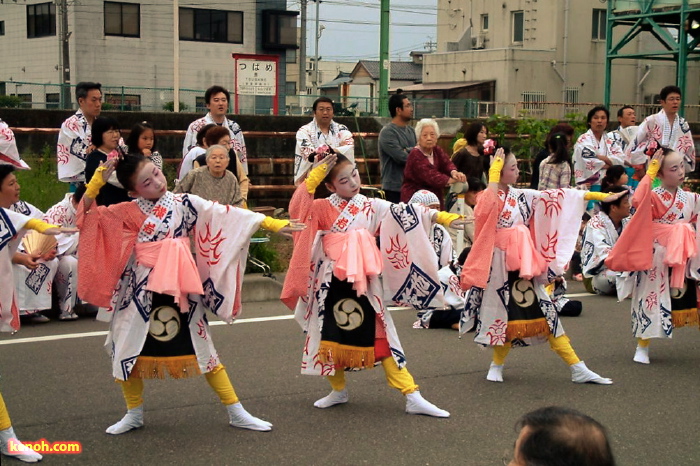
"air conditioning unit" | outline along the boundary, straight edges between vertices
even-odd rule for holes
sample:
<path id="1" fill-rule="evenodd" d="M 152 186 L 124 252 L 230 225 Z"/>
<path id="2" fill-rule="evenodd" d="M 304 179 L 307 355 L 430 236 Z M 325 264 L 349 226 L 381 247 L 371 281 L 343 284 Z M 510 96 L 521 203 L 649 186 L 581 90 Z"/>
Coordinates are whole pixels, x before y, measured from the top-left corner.
<path id="1" fill-rule="evenodd" d="M 311 61 L 308 61 L 306 64 L 306 71 L 313 71 L 315 63 Z"/>
<path id="2" fill-rule="evenodd" d="M 475 49 L 484 49 L 487 40 L 485 36 L 486 35 L 480 35 L 480 36 L 472 38 L 472 48 Z"/>

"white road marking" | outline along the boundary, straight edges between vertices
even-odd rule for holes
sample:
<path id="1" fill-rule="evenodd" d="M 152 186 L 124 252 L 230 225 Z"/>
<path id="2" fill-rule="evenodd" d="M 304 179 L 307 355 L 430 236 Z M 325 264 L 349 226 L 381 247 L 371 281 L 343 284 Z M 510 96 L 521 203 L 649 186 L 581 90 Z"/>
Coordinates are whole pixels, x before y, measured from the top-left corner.
<path id="1" fill-rule="evenodd" d="M 0 340 L 0 345 L 7 345 L 51 341 L 63 340 L 102 336 L 106 336 L 109 331 L 96 331 L 90 332 L 50 335 L 37 337 L 19 338 L 14 339 Z M 295 317 L 291 314 L 287 315 L 282 315 L 265 317 L 249 318 L 236 320 L 234 324 L 254 323 L 286 320 L 290 320 Z M 390 306 L 386 308 L 391 312 L 396 311 L 410 310 L 413 308 L 405 307 Z M 595 296 L 588 293 L 580 293 L 578 294 L 570 294 L 566 296 L 570 298 L 576 297 Z M 229 325 L 222 321 L 213 321 L 208 325 L 212 326 Z"/>

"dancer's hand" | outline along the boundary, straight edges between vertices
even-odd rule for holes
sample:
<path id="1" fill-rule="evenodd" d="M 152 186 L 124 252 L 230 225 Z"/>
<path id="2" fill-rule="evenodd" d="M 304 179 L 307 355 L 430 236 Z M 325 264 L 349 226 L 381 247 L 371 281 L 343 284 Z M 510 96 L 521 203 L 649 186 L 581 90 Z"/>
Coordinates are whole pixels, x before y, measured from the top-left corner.
<path id="1" fill-rule="evenodd" d="M 648 168 L 646 173 L 652 180 L 656 178 L 657 175 L 664 157 L 663 150 L 658 148 L 654 154 L 651 160 Z"/>
<path id="2" fill-rule="evenodd" d="M 288 225 L 279 230 L 278 233 L 286 237 L 293 237 L 292 233 L 302 231 L 306 229 L 307 225 L 301 222 L 294 220 L 290 220 Z"/>
<path id="3" fill-rule="evenodd" d="M 607 194 L 607 196 L 601 200 L 602 202 L 607 203 L 615 202 L 616 201 L 625 195 L 629 193 L 628 189 L 620 192 L 616 193 L 601 193 L 603 194 Z"/>
<path id="4" fill-rule="evenodd" d="M 499 148 L 496 152 L 495 156 L 492 161 L 489 170 L 489 183 L 500 183 L 501 174 L 504 164 L 505 154 L 503 148 Z"/>

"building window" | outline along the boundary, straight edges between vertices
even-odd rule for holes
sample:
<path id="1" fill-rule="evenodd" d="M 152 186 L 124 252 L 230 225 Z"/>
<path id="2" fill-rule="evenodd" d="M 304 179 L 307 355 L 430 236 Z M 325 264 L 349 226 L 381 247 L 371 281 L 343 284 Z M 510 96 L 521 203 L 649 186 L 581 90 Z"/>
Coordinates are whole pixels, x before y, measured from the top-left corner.
<path id="1" fill-rule="evenodd" d="M 179 20 L 180 40 L 186 40 L 212 42 L 232 43 L 243 44 L 243 12 L 237 11 L 230 11 L 184 8 L 179 8 Z"/>
<path id="2" fill-rule="evenodd" d="M 32 105 L 33 97 L 31 93 L 18 93 L 16 94 L 12 94 L 17 97 L 18 97 L 21 103 L 20 104 L 20 108 L 32 108 Z"/>
<path id="3" fill-rule="evenodd" d="M 287 81 L 286 84 L 286 95 L 290 96 L 298 94 L 297 93 L 297 83 L 294 81 Z"/>
<path id="4" fill-rule="evenodd" d="M 140 37 L 140 4 L 109 2 L 104 2 L 104 34 L 108 35 L 132 37 Z"/>
<path id="5" fill-rule="evenodd" d="M 579 103 L 579 97 L 580 87 L 565 87 L 565 95 L 566 113 L 578 113 L 579 109 L 578 105 Z"/>
<path id="6" fill-rule="evenodd" d="M 55 4 L 51 2 L 36 4 L 27 6 L 27 38 L 36 38 L 56 35 L 56 17 Z"/>
<path id="7" fill-rule="evenodd" d="M 295 49 L 298 47 L 297 42 L 297 18 L 298 12 L 294 11 L 278 10 L 263 10 L 262 32 L 263 38 L 263 48 L 268 49 Z"/>
<path id="8" fill-rule="evenodd" d="M 522 108 L 530 113 L 544 113 L 544 103 L 546 99 L 546 95 L 545 92 L 537 91 L 527 91 L 522 93 Z"/>
<path id="9" fill-rule="evenodd" d="M 111 105 L 113 109 L 117 110 L 138 111 L 141 109 L 141 95 L 119 94 L 104 94 L 104 102 Z"/>
<path id="10" fill-rule="evenodd" d="M 522 43 L 524 39 L 524 11 L 512 11 L 512 43 Z"/>
<path id="11" fill-rule="evenodd" d="M 592 40 L 606 40 L 607 16 L 607 11 L 604 9 L 593 9 L 592 14 Z"/>
<path id="12" fill-rule="evenodd" d="M 47 109 L 58 109 L 60 105 L 60 94 L 58 93 L 47 93 L 45 96 L 45 105 Z"/>
<path id="13" fill-rule="evenodd" d="M 481 31 L 485 32 L 488 31 L 489 27 L 489 18 L 488 14 L 482 14 L 481 17 Z"/>
<path id="14" fill-rule="evenodd" d="M 5 34 L 5 21 L 0 21 L 0 36 L 4 36 Z"/>

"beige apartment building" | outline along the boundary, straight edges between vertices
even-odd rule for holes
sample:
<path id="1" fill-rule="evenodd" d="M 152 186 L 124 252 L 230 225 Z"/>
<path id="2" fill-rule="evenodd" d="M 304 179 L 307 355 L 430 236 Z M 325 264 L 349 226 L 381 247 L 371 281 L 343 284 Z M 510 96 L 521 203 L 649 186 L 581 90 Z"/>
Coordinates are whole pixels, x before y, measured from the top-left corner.
<path id="1" fill-rule="evenodd" d="M 577 103 L 602 102 L 604 98 L 607 2 L 599 0 L 438 0 L 437 52 L 424 56 L 423 83 L 414 88 L 423 97 L 448 98 L 471 98 L 501 102 L 569 102 L 574 110 Z M 675 63 L 647 60 L 613 60 L 611 103 L 656 103 L 656 95 L 663 86 L 675 83 Z M 686 104 L 698 104 L 700 63 L 689 63 L 686 96 Z M 658 49 L 659 45 L 649 37 L 640 36 L 624 50 L 636 52 Z M 617 27 L 615 35 L 624 33 Z"/>

